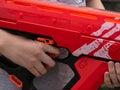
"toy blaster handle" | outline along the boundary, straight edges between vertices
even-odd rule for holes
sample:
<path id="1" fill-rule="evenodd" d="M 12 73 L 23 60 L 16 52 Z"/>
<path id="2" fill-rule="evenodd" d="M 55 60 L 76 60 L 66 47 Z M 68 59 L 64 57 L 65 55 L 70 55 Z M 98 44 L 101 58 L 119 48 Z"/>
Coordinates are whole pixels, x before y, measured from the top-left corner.
<path id="1" fill-rule="evenodd" d="M 8 72 L 10 80 L 18 87 L 23 89 L 21 90 L 36 90 L 36 89 L 33 84 L 33 81 L 34 77 L 29 71 L 24 68 L 17 65 L 11 62 L 10 60 L 3 56 L 0 56 L 0 68 L 1 68 L 6 71 Z"/>

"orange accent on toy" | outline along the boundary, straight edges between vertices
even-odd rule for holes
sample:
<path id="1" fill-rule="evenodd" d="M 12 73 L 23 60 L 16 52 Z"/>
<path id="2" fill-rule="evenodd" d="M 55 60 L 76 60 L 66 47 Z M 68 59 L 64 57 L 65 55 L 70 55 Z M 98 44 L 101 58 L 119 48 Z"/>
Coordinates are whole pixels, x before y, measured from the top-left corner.
<path id="1" fill-rule="evenodd" d="M 38 37 L 37 40 L 44 43 L 49 45 L 53 45 L 55 43 L 54 40 L 51 39 Z"/>
<path id="2" fill-rule="evenodd" d="M 22 88 L 23 86 L 23 84 L 21 80 L 19 79 L 14 75 L 10 75 L 9 79 L 10 77 L 10 79 L 17 87 Z"/>
<path id="3" fill-rule="evenodd" d="M 71 12 L 71 15 L 81 17 L 91 19 L 96 20 L 97 18 L 97 16 L 88 14 L 77 12 Z"/>
<path id="4" fill-rule="evenodd" d="M 40 9 L 44 9 L 45 10 L 54 12 L 59 13 L 63 13 L 64 11 L 58 8 L 47 6 L 38 5 L 39 10 Z"/>
<path id="5" fill-rule="evenodd" d="M 113 19 L 109 18 L 105 18 L 104 21 L 116 23 L 120 23 L 120 19 L 119 18 L 117 19 L 118 18 Z"/>

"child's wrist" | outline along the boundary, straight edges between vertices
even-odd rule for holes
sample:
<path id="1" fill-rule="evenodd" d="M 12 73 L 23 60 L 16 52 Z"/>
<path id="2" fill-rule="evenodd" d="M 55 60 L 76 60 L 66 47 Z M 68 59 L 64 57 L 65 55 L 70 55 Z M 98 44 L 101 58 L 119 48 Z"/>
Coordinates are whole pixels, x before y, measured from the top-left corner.
<path id="1" fill-rule="evenodd" d="M 1 52 L 1 51 L 3 47 L 3 32 L 1 28 L 0 31 L 0 54 Z"/>
<path id="2" fill-rule="evenodd" d="M 6 41 L 10 40 L 8 39 L 8 35 L 10 35 L 5 31 L 1 29 L 0 30 L 0 53 L 2 53 L 2 51 L 4 48 L 6 44 Z"/>

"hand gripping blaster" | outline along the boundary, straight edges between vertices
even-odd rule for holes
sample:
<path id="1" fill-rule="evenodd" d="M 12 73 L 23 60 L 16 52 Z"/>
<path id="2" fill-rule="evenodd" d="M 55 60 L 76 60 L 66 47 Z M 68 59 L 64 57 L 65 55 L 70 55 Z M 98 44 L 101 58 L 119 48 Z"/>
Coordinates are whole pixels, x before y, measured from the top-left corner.
<path id="1" fill-rule="evenodd" d="M 107 71 L 107 61 L 120 61 L 120 15 L 119 13 L 97 10 L 84 7 L 77 8 L 69 7 L 64 5 L 60 5 L 43 2 L 39 2 L 31 0 L 29 2 L 26 0 L 0 0 L 0 28 L 11 29 L 9 30 L 13 32 L 12 33 L 18 32 L 29 36 L 26 38 L 34 39 L 38 39 L 39 37 L 39 40 L 44 42 L 45 43 L 51 44 L 60 47 L 64 48 L 69 51 L 69 56 L 62 60 L 57 60 L 70 66 L 74 73 L 74 77 L 71 80 L 64 88 L 64 90 L 97 90 L 103 81 L 103 76 L 105 71 Z M 24 68 L 14 64 L 4 57 L 1 57 L 0 63 L 0 67 L 6 70 L 10 75 L 10 77 L 11 81 L 19 87 L 22 87 L 23 90 L 36 90 L 33 84 L 32 83 L 34 76 Z M 18 80 L 16 82 L 16 79 L 20 79 Z"/>

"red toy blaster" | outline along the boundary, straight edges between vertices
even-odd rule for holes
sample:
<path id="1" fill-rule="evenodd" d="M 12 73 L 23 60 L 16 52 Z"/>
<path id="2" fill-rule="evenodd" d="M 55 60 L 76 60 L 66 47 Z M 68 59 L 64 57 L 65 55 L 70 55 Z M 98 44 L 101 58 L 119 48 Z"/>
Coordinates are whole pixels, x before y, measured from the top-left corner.
<path id="1" fill-rule="evenodd" d="M 68 57 L 65 58 L 60 60 L 55 60 L 66 64 L 70 66 L 74 73 L 74 77 L 71 80 L 64 88 L 64 90 L 97 90 L 99 86 L 103 83 L 103 80 L 104 72 L 107 71 L 107 62 L 111 60 L 114 61 L 120 61 L 120 41 L 120 13 L 111 12 L 99 10 L 92 9 L 84 7 L 77 8 L 71 7 L 64 5 L 55 4 L 44 2 L 38 2 L 34 0 L 0 0 L 0 27 L 6 29 L 11 32 L 14 33 L 18 32 L 24 34 L 22 35 L 29 36 L 25 38 L 27 38 L 39 40 L 47 44 L 54 45 L 63 48 L 69 52 Z M 14 64 L 8 60 L 2 60 L 7 58 L 3 57 L 2 57 L 0 61 L 0 67 L 4 69 L 10 74 L 10 78 L 13 83 L 20 87 L 24 90 L 36 90 L 32 83 L 32 81 L 34 77 L 31 73 L 24 68 Z M 20 80 L 16 80 L 16 78 L 18 79 Z"/>

